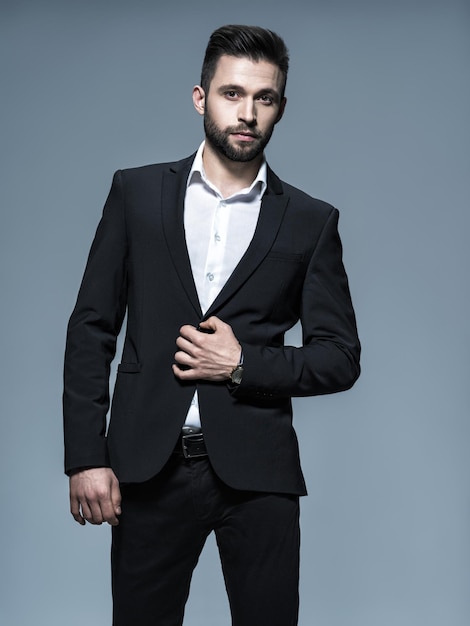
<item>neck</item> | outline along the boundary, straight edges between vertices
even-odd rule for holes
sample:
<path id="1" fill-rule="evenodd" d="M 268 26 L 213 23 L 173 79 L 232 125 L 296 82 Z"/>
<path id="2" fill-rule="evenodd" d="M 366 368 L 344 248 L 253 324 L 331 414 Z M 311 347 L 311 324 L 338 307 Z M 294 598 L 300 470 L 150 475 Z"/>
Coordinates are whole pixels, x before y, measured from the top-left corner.
<path id="1" fill-rule="evenodd" d="M 243 162 L 236 162 L 229 159 L 213 149 L 209 142 L 206 141 L 202 157 L 205 173 L 207 177 L 219 190 L 225 198 L 251 185 L 255 179 L 257 175 L 263 159 L 262 154 L 251 161 Z"/>

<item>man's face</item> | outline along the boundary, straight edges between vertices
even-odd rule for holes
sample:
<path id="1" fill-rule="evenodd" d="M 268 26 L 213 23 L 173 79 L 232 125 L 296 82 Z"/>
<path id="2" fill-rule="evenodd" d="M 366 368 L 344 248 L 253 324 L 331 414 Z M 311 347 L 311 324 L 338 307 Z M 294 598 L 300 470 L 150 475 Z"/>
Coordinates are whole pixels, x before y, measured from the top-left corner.
<path id="1" fill-rule="evenodd" d="M 206 139 L 216 151 L 232 161 L 244 162 L 253 160 L 261 154 L 269 141 L 275 125 L 282 116 L 285 104 L 285 98 L 281 98 L 283 75 L 276 65 L 266 61 L 253 61 L 244 57 L 240 58 L 224 55 L 219 60 L 207 94 L 202 91 L 200 102 L 203 110 Z"/>

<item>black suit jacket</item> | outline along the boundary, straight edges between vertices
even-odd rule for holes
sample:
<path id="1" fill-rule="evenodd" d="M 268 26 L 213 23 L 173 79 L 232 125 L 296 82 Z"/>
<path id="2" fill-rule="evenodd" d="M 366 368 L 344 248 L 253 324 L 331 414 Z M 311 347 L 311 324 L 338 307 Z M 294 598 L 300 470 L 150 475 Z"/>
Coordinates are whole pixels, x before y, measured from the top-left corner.
<path id="1" fill-rule="evenodd" d="M 253 241 L 206 315 L 202 315 L 190 267 L 183 226 L 184 190 L 194 155 L 177 163 L 153 165 L 117 172 L 96 233 L 74 311 L 69 322 L 65 366 L 64 415 L 67 473 L 78 467 L 111 466 L 122 482 L 141 482 L 158 473 L 171 455 L 197 386 L 201 419 L 210 460 L 219 477 L 234 488 L 286 493 L 305 494 L 305 485 L 300 467 L 297 441 L 292 425 L 291 397 L 337 392 L 349 388 L 359 375 L 359 343 L 337 229 L 338 210 L 280 181 L 270 169 Z M 232 326 L 244 352 L 244 375 L 239 387 L 213 382 L 180 382 L 171 371 L 180 326 L 197 323 L 214 314 Z M 109 373 L 118 334 L 127 311 L 127 328 L 113 396 L 109 429 L 106 435 L 106 417 L 109 406 Z M 300 319 L 303 327 L 303 347 L 284 346 L 284 333 Z"/>

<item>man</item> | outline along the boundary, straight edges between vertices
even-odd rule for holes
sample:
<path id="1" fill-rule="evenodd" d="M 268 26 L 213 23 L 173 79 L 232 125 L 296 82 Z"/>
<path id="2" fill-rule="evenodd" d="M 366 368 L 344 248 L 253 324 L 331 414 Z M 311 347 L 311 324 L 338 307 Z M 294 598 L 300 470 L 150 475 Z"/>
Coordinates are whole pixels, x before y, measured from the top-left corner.
<path id="1" fill-rule="evenodd" d="M 65 367 L 64 416 L 67 472 L 70 476 L 71 513 L 80 524 L 107 522 L 113 526 L 112 569 L 115 626 L 180 626 L 192 574 L 207 535 L 215 530 L 234 626 L 291 626 L 298 622 L 299 500 L 305 489 L 292 422 L 291 397 L 331 393 L 351 388 L 359 374 L 359 344 L 337 228 L 338 210 L 282 182 L 265 163 L 264 149 L 284 112 L 288 54 L 281 37 L 259 27 L 225 26 L 212 33 L 206 52 L 200 84 L 193 89 L 194 107 L 204 118 L 205 140 L 195 155 L 180 162 L 149 166 L 117 172 L 93 243 L 78 299 L 69 323 Z M 126 337 L 114 391 L 109 430 L 105 434 L 110 364 L 115 354 L 116 339 L 127 311 Z M 303 330 L 303 347 L 284 346 L 284 333 L 300 319 Z"/>

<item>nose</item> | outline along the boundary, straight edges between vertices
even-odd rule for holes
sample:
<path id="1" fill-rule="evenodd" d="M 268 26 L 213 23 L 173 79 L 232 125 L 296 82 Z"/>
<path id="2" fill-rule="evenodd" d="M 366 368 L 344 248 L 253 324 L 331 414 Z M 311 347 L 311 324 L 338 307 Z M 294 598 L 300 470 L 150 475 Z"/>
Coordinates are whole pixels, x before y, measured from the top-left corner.
<path id="1" fill-rule="evenodd" d="M 243 122 L 248 126 L 252 126 L 256 124 L 256 110 L 255 101 L 252 99 L 244 98 L 240 105 L 238 113 L 238 119 Z"/>

